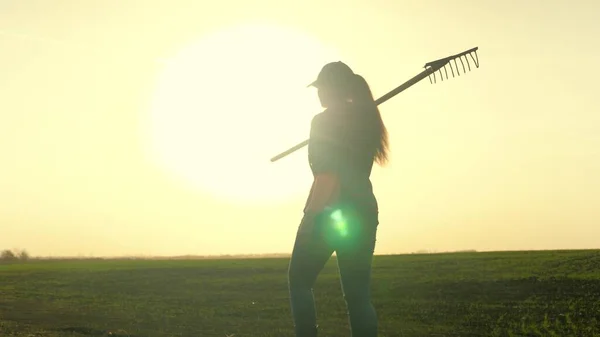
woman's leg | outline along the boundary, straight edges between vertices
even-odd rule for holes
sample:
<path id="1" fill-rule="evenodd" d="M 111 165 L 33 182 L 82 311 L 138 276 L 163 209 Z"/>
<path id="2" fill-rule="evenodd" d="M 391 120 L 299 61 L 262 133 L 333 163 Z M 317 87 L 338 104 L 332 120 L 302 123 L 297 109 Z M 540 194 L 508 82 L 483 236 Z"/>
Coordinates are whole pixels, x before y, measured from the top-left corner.
<path id="1" fill-rule="evenodd" d="M 351 336 L 356 337 L 377 337 L 378 323 L 376 312 L 371 302 L 370 284 L 372 261 L 375 245 L 378 220 L 374 215 L 369 218 L 361 217 L 357 217 L 352 221 L 353 233 L 349 238 L 348 242 L 336 248 L 336 252 L 337 260 L 341 278 L 342 288 L 347 306 L 349 321 L 351 329 Z"/>
<path id="2" fill-rule="evenodd" d="M 313 293 L 312 289 L 319 274 L 333 253 L 333 249 L 324 241 L 322 235 L 320 235 L 318 225 L 314 218 L 310 216 L 305 216 L 298 231 L 289 266 L 288 278 L 291 308 L 296 337 L 317 337 L 316 312 Z"/>

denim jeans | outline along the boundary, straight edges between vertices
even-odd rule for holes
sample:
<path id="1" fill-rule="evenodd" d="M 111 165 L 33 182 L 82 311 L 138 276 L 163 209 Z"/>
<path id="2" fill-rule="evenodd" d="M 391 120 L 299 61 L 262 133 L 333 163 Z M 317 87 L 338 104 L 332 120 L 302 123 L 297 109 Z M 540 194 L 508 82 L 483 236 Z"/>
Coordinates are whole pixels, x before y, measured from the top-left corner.
<path id="1" fill-rule="evenodd" d="M 288 278 L 291 308 L 296 337 L 317 337 L 316 311 L 312 289 L 318 276 L 333 253 L 336 252 L 338 266 L 352 337 L 377 337 L 377 316 L 371 301 L 370 287 L 371 267 L 376 238 L 378 219 L 377 212 L 354 212 L 350 206 L 339 210 L 329 211 L 317 216 L 305 215 L 299 229 L 289 265 Z M 306 226 L 313 230 L 303 230 Z"/>

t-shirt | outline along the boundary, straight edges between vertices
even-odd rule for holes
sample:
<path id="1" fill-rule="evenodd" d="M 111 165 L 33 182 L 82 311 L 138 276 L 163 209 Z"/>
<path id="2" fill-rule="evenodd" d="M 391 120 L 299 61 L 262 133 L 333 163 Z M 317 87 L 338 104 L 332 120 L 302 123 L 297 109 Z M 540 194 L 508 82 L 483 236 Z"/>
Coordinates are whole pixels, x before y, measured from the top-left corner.
<path id="1" fill-rule="evenodd" d="M 334 173 L 340 178 L 340 197 L 339 202 L 346 205 L 350 204 L 357 209 L 368 211 L 377 211 L 378 207 L 370 179 L 370 175 L 372 170 L 376 145 L 379 141 L 379 122 L 376 114 L 368 111 L 361 111 L 360 107 L 349 104 L 335 109 L 329 109 L 315 116 L 312 121 L 308 146 L 308 157 L 310 166 L 314 177 L 320 173 Z"/>

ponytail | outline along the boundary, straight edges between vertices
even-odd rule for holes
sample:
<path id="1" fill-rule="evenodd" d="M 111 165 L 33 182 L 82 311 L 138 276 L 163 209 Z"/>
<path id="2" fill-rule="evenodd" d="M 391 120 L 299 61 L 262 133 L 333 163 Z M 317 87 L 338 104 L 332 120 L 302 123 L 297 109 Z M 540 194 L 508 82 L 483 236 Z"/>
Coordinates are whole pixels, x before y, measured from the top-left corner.
<path id="1" fill-rule="evenodd" d="M 350 95 L 353 103 L 363 106 L 368 112 L 373 114 L 377 121 L 377 139 L 374 157 L 375 162 L 383 166 L 388 162 L 389 143 L 387 130 L 383 121 L 379 110 L 373 96 L 370 88 L 366 80 L 360 75 L 354 73 L 354 82 L 350 89 Z"/>

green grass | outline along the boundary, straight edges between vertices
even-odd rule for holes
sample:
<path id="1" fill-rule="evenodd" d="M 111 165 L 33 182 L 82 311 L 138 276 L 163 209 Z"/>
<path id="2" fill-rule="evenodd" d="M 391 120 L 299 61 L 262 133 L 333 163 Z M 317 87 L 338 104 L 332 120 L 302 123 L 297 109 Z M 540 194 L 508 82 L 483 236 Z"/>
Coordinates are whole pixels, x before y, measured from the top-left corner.
<path id="1" fill-rule="evenodd" d="M 60 261 L 34 261 L 24 264 L 0 265 L 0 336 L 109 336 L 108 331 L 114 336 L 292 336 L 288 300 L 286 277 L 288 259 L 149 261 L 138 260 Z M 374 263 L 373 297 L 380 321 L 380 336 L 561 336 L 600 336 L 600 251 L 541 251 L 534 252 L 467 253 L 391 256 L 377 256 Z M 347 321 L 335 263 L 333 258 L 319 279 L 315 291 L 322 336 L 348 336 Z"/>

